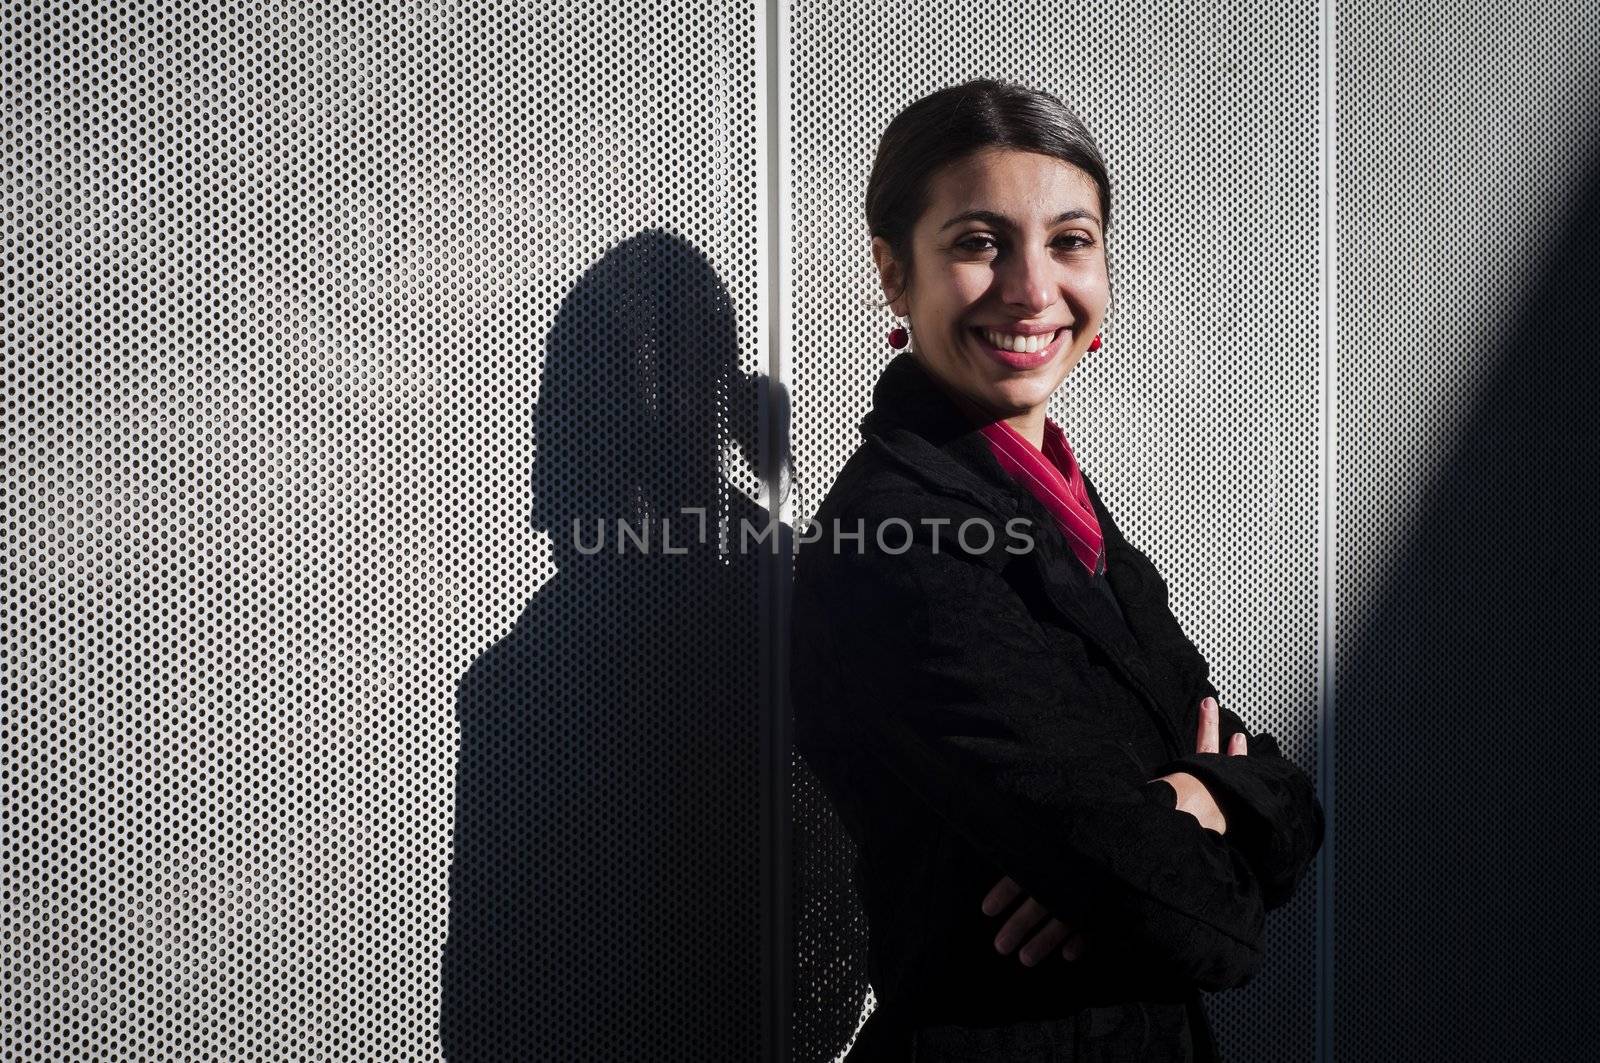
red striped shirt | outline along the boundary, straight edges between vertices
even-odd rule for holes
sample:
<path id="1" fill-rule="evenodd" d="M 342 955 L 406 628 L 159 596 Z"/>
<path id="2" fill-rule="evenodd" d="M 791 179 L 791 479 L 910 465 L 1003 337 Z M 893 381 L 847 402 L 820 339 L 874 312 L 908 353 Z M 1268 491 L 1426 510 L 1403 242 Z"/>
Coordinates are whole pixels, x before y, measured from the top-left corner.
<path id="1" fill-rule="evenodd" d="M 959 402 L 973 418 L 1002 468 L 1029 490 L 1054 516 L 1069 545 L 1091 576 L 1104 571 L 1105 563 L 1102 533 L 1075 457 L 1063 431 L 1052 419 L 1046 418 L 1043 440 L 1043 452 L 1007 423 L 981 411 L 964 396 L 957 395 Z"/>

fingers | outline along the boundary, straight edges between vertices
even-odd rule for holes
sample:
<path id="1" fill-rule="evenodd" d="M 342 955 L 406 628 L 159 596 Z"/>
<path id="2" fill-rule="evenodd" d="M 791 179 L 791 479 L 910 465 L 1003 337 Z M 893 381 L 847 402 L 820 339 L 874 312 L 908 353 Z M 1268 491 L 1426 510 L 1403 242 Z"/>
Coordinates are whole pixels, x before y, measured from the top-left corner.
<path id="1" fill-rule="evenodd" d="M 1200 702 L 1196 742 L 1196 753 L 1216 753 L 1220 751 L 1219 738 L 1219 712 L 1217 703 L 1214 698 L 1208 696 Z"/>
<path id="2" fill-rule="evenodd" d="M 992 916 L 996 915 L 1010 905 L 1021 893 L 1021 888 L 1010 876 L 1003 876 L 985 897 L 982 903 L 982 910 L 985 915 Z"/>
<path id="3" fill-rule="evenodd" d="M 1018 955 L 1022 965 L 1031 967 L 1047 957 L 1070 937 L 1072 932 L 1059 918 L 1051 918 L 1042 930 L 1031 938 Z"/>
<path id="4" fill-rule="evenodd" d="M 1051 916 L 1047 908 L 1030 896 L 1011 916 L 996 936 L 995 947 L 1002 954 L 1008 954 L 1022 942 L 1027 942 L 1018 953 L 1019 962 L 1031 967 L 1045 959 L 1059 946 L 1063 959 L 1076 960 L 1088 945 L 1082 933 L 1074 931 L 1059 919 Z M 1022 892 L 1020 885 L 1009 876 L 1003 876 L 991 889 L 982 902 L 983 913 L 993 916 L 1007 908 Z"/>
<path id="5" fill-rule="evenodd" d="M 1229 755 L 1247 755 L 1247 740 L 1244 732 L 1240 731 L 1235 733 L 1230 740 L 1228 751 Z"/>
<path id="6" fill-rule="evenodd" d="M 1049 916 L 1048 910 L 1035 899 L 1030 896 L 1007 921 L 995 938 L 995 948 L 1002 954 L 1008 954 L 1020 943 L 1029 936 L 1029 932 Z"/>

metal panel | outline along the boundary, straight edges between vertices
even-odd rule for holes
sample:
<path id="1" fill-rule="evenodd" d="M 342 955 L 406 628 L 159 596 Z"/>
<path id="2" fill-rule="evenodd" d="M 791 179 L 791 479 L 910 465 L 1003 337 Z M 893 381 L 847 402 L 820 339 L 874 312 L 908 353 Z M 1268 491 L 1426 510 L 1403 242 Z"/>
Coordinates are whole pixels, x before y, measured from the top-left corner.
<path id="1" fill-rule="evenodd" d="M 763 1043 L 758 599 L 754 563 L 697 547 L 684 556 L 574 555 L 570 517 L 651 521 L 702 505 L 711 521 L 751 513 L 757 488 L 760 282 L 755 263 L 758 45 L 753 4 L 500 4 L 6 4 L 5 13 L 6 600 L 5 924 L 0 1052 L 6 1059 L 431 1059 L 523 1059 L 758 1059 Z"/>
<path id="2" fill-rule="evenodd" d="M 796 515 L 808 517 L 854 445 L 873 381 L 890 353 L 883 336 L 893 319 L 870 306 L 878 294 L 862 203 L 878 135 L 900 107 L 931 90 L 976 76 L 1006 77 L 1053 91 L 1084 117 L 1109 161 L 1115 205 L 1109 238 L 1113 291 L 1104 348 L 1086 359 L 1059 391 L 1051 409 L 1130 539 L 1150 555 L 1170 583 L 1173 610 L 1210 661 L 1225 704 L 1280 739 L 1286 755 L 1316 773 L 1322 449 L 1321 248 L 1317 205 L 1321 197 L 1319 7 L 1313 3 L 1182 8 L 1026 2 L 999 6 L 792 3 L 790 109 L 794 213 L 792 377 L 801 489 Z M 802 760 L 794 766 L 796 961 L 793 1059 L 836 1059 L 874 1004 L 864 976 L 865 928 L 849 882 L 851 848 Z M 1248 986 L 1207 999 L 1227 1059 L 1312 1059 L 1316 1029 L 1316 893 L 1308 882 L 1290 905 L 1269 916 L 1266 967 Z"/>
<path id="3" fill-rule="evenodd" d="M 1591 706 L 1600 671 L 1596 654 L 1594 520 L 1600 440 L 1594 429 L 1600 200 L 1600 10 L 1591 2 L 1423 6 L 1339 0 L 1337 31 L 1338 343 L 1337 758 L 1333 1013 L 1341 1059 L 1571 1060 L 1592 1056 L 1598 933 L 1591 904 L 1597 800 L 1590 761 L 1600 735 Z"/>

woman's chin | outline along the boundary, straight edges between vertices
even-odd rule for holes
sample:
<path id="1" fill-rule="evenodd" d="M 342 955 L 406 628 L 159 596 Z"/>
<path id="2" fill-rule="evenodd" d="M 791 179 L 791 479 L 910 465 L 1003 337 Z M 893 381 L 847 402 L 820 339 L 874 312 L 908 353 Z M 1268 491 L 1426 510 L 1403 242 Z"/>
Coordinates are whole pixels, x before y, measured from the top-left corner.
<path id="1" fill-rule="evenodd" d="M 1075 367 L 1077 359 L 1069 357 L 1070 352 L 1063 352 L 1061 356 L 1033 369 L 1021 371 L 1003 371 L 994 380 L 993 388 L 998 393 L 1007 393 L 1021 401 L 1025 400 L 1032 404 L 1044 403 L 1064 381 Z"/>
<path id="2" fill-rule="evenodd" d="M 1039 371 L 1009 375 L 991 384 L 987 391 L 988 404 L 1008 417 L 1047 404 L 1055 389 L 1054 383 L 1057 374 L 1044 372 L 1044 367 Z"/>

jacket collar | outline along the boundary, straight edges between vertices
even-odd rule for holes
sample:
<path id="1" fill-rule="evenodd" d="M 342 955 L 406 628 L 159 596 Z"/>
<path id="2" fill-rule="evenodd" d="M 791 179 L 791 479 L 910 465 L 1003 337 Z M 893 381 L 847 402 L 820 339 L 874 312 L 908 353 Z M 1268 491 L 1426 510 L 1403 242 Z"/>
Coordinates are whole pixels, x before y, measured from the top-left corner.
<path id="1" fill-rule="evenodd" d="M 936 493 L 954 497 L 989 511 L 1002 521 L 1018 515 L 1030 518 L 1034 548 L 1028 552 L 1049 601 L 1069 625 L 1097 645 L 1152 708 L 1171 742 L 1176 741 L 1150 689 L 1136 643 L 1128 639 L 1109 604 L 1093 586 L 1048 510 L 1000 465 L 978 427 L 910 351 L 900 351 L 882 371 L 873 389 L 873 408 L 859 424 L 862 438 Z M 1110 519 L 1091 484 L 1089 494 L 1102 528 L 1110 528 Z"/>
<path id="2" fill-rule="evenodd" d="M 919 360 L 908 351 L 901 351 L 892 358 L 873 387 L 873 408 L 860 423 L 860 434 L 870 442 L 877 442 L 891 458 L 930 487 L 978 505 L 1004 517 L 1017 513 L 1021 490 L 994 457 L 982 433 Z"/>

